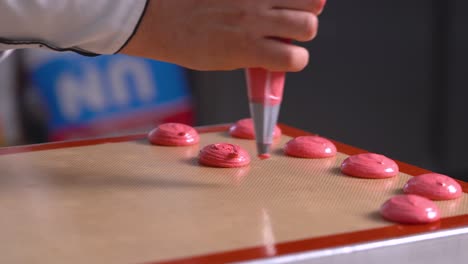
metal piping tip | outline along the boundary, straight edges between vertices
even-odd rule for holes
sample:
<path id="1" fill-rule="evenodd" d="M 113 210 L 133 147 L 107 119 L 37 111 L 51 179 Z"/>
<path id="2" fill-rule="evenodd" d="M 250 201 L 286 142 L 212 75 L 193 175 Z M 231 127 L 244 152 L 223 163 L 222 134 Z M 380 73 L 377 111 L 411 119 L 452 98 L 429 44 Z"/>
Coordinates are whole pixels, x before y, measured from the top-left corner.
<path id="1" fill-rule="evenodd" d="M 271 144 L 259 143 L 257 143 L 257 148 L 259 157 L 260 156 L 269 156 L 270 150 L 270 148 Z"/>

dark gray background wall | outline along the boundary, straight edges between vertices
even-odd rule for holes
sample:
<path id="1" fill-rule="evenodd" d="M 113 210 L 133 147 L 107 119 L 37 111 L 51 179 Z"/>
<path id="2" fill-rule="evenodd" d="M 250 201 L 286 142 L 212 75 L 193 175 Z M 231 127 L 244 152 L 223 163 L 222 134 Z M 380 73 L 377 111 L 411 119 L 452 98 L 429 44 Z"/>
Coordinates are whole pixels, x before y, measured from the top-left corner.
<path id="1" fill-rule="evenodd" d="M 316 41 L 306 44 L 311 54 L 310 65 L 302 72 L 288 74 L 280 119 L 284 123 L 403 161 L 460 178 L 468 180 L 468 107 L 465 103 L 468 93 L 468 79 L 464 62 L 467 57 L 468 37 L 468 18 L 464 15 L 468 4 L 460 0 L 452 1 L 402 0 L 388 1 L 359 0 L 355 1 L 328 1 L 325 11 L 320 19 L 320 30 Z M 198 125 L 231 122 L 249 115 L 243 71 L 229 72 L 193 72 L 191 76 L 194 86 Z"/>

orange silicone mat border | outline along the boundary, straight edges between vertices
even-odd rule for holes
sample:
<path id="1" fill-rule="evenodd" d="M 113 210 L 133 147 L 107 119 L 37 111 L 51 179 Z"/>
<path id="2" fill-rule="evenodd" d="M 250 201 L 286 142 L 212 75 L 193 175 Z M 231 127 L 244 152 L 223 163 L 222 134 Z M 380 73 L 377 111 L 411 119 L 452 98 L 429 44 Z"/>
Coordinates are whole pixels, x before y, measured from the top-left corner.
<path id="1" fill-rule="evenodd" d="M 57 149 L 62 148 L 76 147 L 94 145 L 108 143 L 112 143 L 129 141 L 145 139 L 148 134 L 135 134 L 131 135 L 120 136 L 110 137 L 98 138 L 75 140 L 54 142 L 48 143 L 35 144 L 18 146 L 6 147 L 0 147 L 0 155 L 14 154 L 19 153 L 36 151 Z M 224 125 L 204 126 L 200 127 L 196 127 L 196 129 L 199 133 L 220 132 L 228 129 L 230 125 L 225 123 Z"/>
<path id="2" fill-rule="evenodd" d="M 220 263 L 242 261 L 279 256 L 283 255 L 346 245 L 401 237 L 426 232 L 468 226 L 468 215 L 463 215 L 444 218 L 435 223 L 424 225 L 393 225 L 385 227 L 320 237 L 301 240 L 279 243 L 275 244 L 276 253 L 270 256 L 267 249 L 261 246 L 197 256 L 159 262 L 147 262 L 152 264 L 209 263 Z M 73 147 L 138 140 L 144 139 L 147 134 L 138 134 L 126 136 L 69 141 L 30 145 L 0 148 L 0 155 L 4 155 L 17 153 Z M 410 175 L 419 175 L 430 171 L 402 162 L 396 161 L 401 171 Z M 367 151 L 338 142 L 332 140 L 339 151 L 348 155 L 352 155 L 366 152 Z M 282 124 L 279 124 L 284 134 L 293 137 L 308 135 L 313 135 L 311 133 Z M 201 127 L 196 128 L 200 133 L 217 132 L 225 131 L 229 128 L 229 124 L 220 125 Z M 458 181 L 461 185 L 464 192 L 468 194 L 468 183 L 462 181 Z"/>

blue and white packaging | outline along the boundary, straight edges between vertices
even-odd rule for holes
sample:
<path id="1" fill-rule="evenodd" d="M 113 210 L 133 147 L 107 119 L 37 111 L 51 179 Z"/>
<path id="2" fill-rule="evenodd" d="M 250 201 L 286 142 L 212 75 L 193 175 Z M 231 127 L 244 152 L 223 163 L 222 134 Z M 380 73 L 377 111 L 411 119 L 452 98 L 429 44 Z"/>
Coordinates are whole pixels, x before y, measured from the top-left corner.
<path id="1" fill-rule="evenodd" d="M 76 138 L 93 137 L 135 132 L 146 131 L 157 124 L 170 121 L 193 124 L 193 112 L 191 104 L 191 97 L 185 69 L 172 64 L 121 55 L 86 57 L 72 53 L 56 53 L 36 50 L 27 53 L 27 70 L 32 88 L 39 97 L 46 114 L 47 126 L 49 140 L 60 140 Z"/>

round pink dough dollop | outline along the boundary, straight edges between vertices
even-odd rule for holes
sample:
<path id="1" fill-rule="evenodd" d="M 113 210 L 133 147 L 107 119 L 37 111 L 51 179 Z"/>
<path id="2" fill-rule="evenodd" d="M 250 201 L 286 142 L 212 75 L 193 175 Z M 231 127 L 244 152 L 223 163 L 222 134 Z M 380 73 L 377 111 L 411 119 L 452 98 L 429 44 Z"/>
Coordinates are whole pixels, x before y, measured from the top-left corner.
<path id="1" fill-rule="evenodd" d="M 255 139 L 255 134 L 253 120 L 250 118 L 246 118 L 238 121 L 232 126 L 231 126 L 229 131 L 231 136 L 233 137 L 245 139 Z M 281 133 L 281 129 L 277 126 L 276 125 L 273 134 L 273 138 L 277 139 L 277 138 L 281 137 L 282 131 Z"/>
<path id="2" fill-rule="evenodd" d="M 341 171 L 345 174 L 351 176 L 363 178 L 375 178 L 375 179 L 392 177 L 397 175 L 399 171 L 398 165 L 392 160 L 382 155 L 373 153 L 364 153 L 355 155 L 349 157 L 344 160 L 341 166 Z"/>
<path id="3" fill-rule="evenodd" d="M 413 194 L 423 196 L 429 199 L 436 200 L 449 200 L 459 198 L 463 194 L 460 184 L 453 179 L 445 175 L 434 173 L 427 173 L 411 178 L 405 185 L 403 189 L 405 194 Z"/>
<path id="4" fill-rule="evenodd" d="M 406 194 L 395 196 L 386 201 L 380 208 L 380 214 L 386 219 L 395 222 L 405 224 L 422 224 L 434 222 L 440 219 L 440 211 L 436 204 L 432 201 L 424 197 L 416 195 L 411 195 Z"/>
<path id="5" fill-rule="evenodd" d="M 316 136 L 301 136 L 293 139 L 286 143 L 284 150 L 285 154 L 291 156 L 305 158 L 325 158 L 332 157 L 336 155 L 336 146 L 330 141 L 322 137 Z"/>
<path id="6" fill-rule="evenodd" d="M 247 151 L 243 149 L 237 145 L 226 143 L 219 143 L 206 146 L 200 151 L 199 158 L 199 163 L 203 165 L 214 167 L 221 167 L 226 168 L 241 167 L 245 166 L 249 164 L 251 159 Z"/>
<path id="7" fill-rule="evenodd" d="M 184 124 L 176 123 L 166 123 L 160 125 L 154 129 L 149 132 L 148 137 L 149 141 L 153 144 L 157 145 L 172 146 L 185 146 L 197 144 L 199 141 L 199 136 L 196 130 L 192 127 Z"/>

